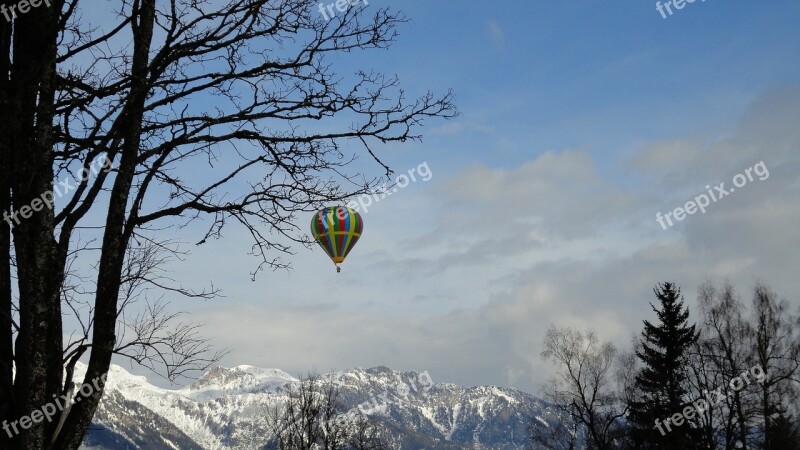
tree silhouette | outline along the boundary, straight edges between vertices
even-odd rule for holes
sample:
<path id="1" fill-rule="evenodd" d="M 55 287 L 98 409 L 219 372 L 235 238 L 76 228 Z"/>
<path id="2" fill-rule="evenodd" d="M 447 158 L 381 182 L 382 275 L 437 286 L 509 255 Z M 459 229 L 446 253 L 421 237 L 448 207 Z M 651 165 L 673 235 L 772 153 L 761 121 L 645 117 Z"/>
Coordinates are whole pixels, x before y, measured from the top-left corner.
<path id="1" fill-rule="evenodd" d="M 289 266 L 280 256 L 291 253 L 291 243 L 308 244 L 297 223 L 298 214 L 372 190 L 382 181 L 354 170 L 350 163 L 361 154 L 371 158 L 388 175 L 390 171 L 377 155 L 378 144 L 420 139 L 416 130 L 426 118 L 454 116 L 450 93 L 437 97 L 429 92 L 410 102 L 396 79 L 366 69 L 346 78 L 333 71 L 332 55 L 390 46 L 405 19 L 401 14 L 362 5 L 326 21 L 315 15 L 316 3 L 304 0 L 121 0 L 100 3 L 87 0 L 54 0 L 0 24 L 0 209 L 9 226 L 0 227 L 0 419 L 12 421 L 41 408 L 72 385 L 70 366 L 82 355 L 89 356 L 85 382 L 101 378 L 119 350 L 118 330 L 126 328 L 145 338 L 153 331 L 145 326 L 129 328 L 125 313 L 125 268 L 152 245 L 178 256 L 180 249 L 164 238 L 164 229 L 208 217 L 207 230 L 198 240 L 219 237 L 231 224 L 239 224 L 253 237 L 253 252 L 261 261 L 254 270 Z M 73 406 L 62 423 L 39 421 L 12 438 L 0 432 L 0 449 L 77 449 L 103 394 L 100 389 Z M 182 373 L 170 352 L 184 348 L 167 339 L 154 348 L 148 340 L 135 339 L 138 350 L 126 346 L 124 354 L 160 359 L 173 368 L 166 375 Z M 197 292 L 147 277 L 150 289 L 197 296 L 213 295 L 214 288 Z M 64 337 L 64 319 L 71 314 L 86 327 L 76 338 Z M 86 17 L 89 9 L 112 8 L 113 16 L 93 25 Z M 70 272 L 72 258 L 82 258 L 80 273 Z M 99 161 L 113 168 L 88 176 Z M 202 359 L 190 359 L 198 369 L 204 367 Z"/>
<path id="2" fill-rule="evenodd" d="M 673 283 L 665 282 L 653 289 L 659 303 L 658 307 L 650 304 L 658 319 L 657 325 L 645 319 L 640 349 L 636 353 L 643 365 L 636 378 L 637 398 L 630 403 L 630 418 L 635 427 L 634 440 L 639 448 L 652 448 L 667 449 L 690 448 L 692 430 L 688 424 L 674 423 L 667 418 L 681 413 L 686 405 L 687 381 L 686 363 L 691 349 L 699 338 L 694 325 L 688 325 L 689 311 L 684 306 L 680 289 Z"/>
<path id="3" fill-rule="evenodd" d="M 587 438 L 594 449 L 605 450 L 617 448 L 618 442 L 624 435 L 623 419 L 627 412 L 627 406 L 621 400 L 620 387 L 624 381 L 614 370 L 618 362 L 616 347 L 609 342 L 601 342 L 592 330 L 584 333 L 570 328 L 559 328 L 551 326 L 548 330 L 544 339 L 542 357 L 556 363 L 556 375 L 544 389 L 545 398 L 557 408 L 560 417 L 569 419 L 558 431 L 562 439 L 565 434 L 562 430 L 586 430 Z M 529 442 L 540 447 L 553 448 L 551 436 L 536 433 L 530 433 Z M 554 447 L 563 448 L 564 442 L 559 442 Z"/>
<path id="4" fill-rule="evenodd" d="M 388 448 L 384 441 L 381 428 L 363 414 L 356 412 L 348 412 L 341 402 L 339 386 L 331 379 L 312 374 L 300 380 L 292 389 L 285 403 L 274 407 L 268 414 L 268 423 L 272 435 L 265 448 L 269 450 L 384 450 Z"/>
<path id="5" fill-rule="evenodd" d="M 722 386 L 728 394 L 716 406 L 705 411 L 702 425 L 707 448 L 742 449 L 792 449 L 800 428 L 797 423 L 798 412 L 797 407 L 800 390 L 800 361 L 800 322 L 797 315 L 790 311 L 789 304 L 762 283 L 757 283 L 753 291 L 753 298 L 749 312 L 731 283 L 726 282 L 719 288 L 710 282 L 701 286 L 699 300 L 702 323 L 698 348 L 689 365 L 693 374 L 704 374 L 705 381 L 694 386 L 693 396 L 697 398 Z M 733 389 L 743 379 L 748 381 L 739 389 Z"/>

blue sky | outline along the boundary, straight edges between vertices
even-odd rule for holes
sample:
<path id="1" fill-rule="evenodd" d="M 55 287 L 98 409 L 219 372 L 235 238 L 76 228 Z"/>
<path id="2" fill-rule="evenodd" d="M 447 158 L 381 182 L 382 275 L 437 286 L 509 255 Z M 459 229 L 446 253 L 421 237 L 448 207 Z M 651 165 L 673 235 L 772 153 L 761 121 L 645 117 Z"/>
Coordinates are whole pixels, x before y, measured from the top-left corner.
<path id="1" fill-rule="evenodd" d="M 798 69 L 797 47 L 800 37 L 796 24 L 800 6 L 793 2 L 708 1 L 689 5 L 666 20 L 656 11 L 654 2 L 631 1 L 611 2 L 523 2 L 500 4 L 493 2 L 466 2 L 454 7 L 452 2 L 391 2 L 391 6 L 405 10 L 413 24 L 403 29 L 399 41 L 390 51 L 370 53 L 363 61 L 397 74 L 410 90 L 453 86 L 466 123 L 479 127 L 459 134 L 458 139 L 447 139 L 447 151 L 441 153 L 448 163 L 463 166 L 475 161 L 513 165 L 525 160 L 531 153 L 528 142 L 543 148 L 586 147 L 603 163 L 616 156 L 630 154 L 643 141 L 680 134 L 723 132 L 760 90 L 775 85 L 795 82 Z M 369 6 L 381 6 L 388 2 L 372 2 Z"/>
<path id="2" fill-rule="evenodd" d="M 338 275 L 320 249 L 296 248 L 292 271 L 265 272 L 252 282 L 249 274 L 257 262 L 247 255 L 251 242 L 242 230 L 228 229 L 223 239 L 193 248 L 187 260 L 170 269 L 186 285 L 222 287 L 225 299 L 201 303 L 176 298 L 175 307 L 190 313 L 217 345 L 233 350 L 222 363 L 281 368 L 293 373 L 385 365 L 400 370 L 428 370 L 435 381 L 511 386 L 534 392 L 549 373 L 539 357 L 539 345 L 549 324 L 593 329 L 624 347 L 649 313 L 652 285 L 668 279 L 680 283 L 691 306 L 702 281 L 730 279 L 746 295 L 758 276 L 797 306 L 800 301 L 800 283 L 797 279 L 800 207 L 798 112 L 800 104 L 800 3 L 787 1 L 698 0 L 664 20 L 650 1 L 514 2 L 370 1 L 364 13 L 385 5 L 404 11 L 410 20 L 391 49 L 355 53 L 332 60 L 342 74 L 360 67 L 397 75 L 410 96 L 453 89 L 461 117 L 426 124 L 423 143 L 394 144 L 380 148 L 380 154 L 399 175 L 426 162 L 433 175 L 430 181 L 417 181 L 364 211 L 365 234 Z M 655 213 L 668 211 L 763 160 L 771 178 L 753 183 L 665 232 L 655 221 Z M 358 164 L 369 173 L 380 176 L 381 169 L 366 158 Z M 200 239 L 181 229 L 175 233 L 190 244 Z"/>

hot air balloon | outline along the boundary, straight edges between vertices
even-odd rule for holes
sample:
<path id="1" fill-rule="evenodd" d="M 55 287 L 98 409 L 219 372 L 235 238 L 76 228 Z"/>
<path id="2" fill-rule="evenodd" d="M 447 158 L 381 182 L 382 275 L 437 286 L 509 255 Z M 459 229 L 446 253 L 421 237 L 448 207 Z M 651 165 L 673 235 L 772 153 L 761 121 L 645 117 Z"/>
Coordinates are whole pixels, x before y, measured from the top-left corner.
<path id="1" fill-rule="evenodd" d="M 315 240 L 329 256 L 337 268 L 337 272 L 341 271 L 339 264 L 343 262 L 361 236 L 363 228 L 363 220 L 358 212 L 350 208 L 341 206 L 323 208 L 313 216 L 311 223 L 311 231 Z"/>

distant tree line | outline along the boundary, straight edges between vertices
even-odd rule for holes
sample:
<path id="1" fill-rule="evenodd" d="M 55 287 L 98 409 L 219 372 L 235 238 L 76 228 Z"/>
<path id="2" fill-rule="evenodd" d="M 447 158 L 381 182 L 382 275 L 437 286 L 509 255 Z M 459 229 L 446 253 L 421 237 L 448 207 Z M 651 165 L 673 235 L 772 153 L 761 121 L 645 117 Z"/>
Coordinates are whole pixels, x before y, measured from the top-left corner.
<path id="1" fill-rule="evenodd" d="M 270 450 L 389 450 L 385 442 L 384 431 L 378 424 L 359 412 L 349 412 L 342 402 L 339 386 L 331 380 L 312 374 L 293 386 L 286 401 L 282 404 L 277 405 L 269 412 L 267 417 L 271 436 L 264 449 Z"/>
<path id="2" fill-rule="evenodd" d="M 709 282 L 701 287 L 698 298 L 698 317 L 694 323 L 679 288 L 675 283 L 665 282 L 653 288 L 657 302 L 651 303 L 656 320 L 644 320 L 641 335 L 635 339 L 631 351 L 621 351 L 612 342 L 602 342 L 594 332 L 552 326 L 546 333 L 542 357 L 554 364 L 556 376 L 544 387 L 544 397 L 551 402 L 564 434 L 532 421 L 528 440 L 530 449 L 579 449 L 616 450 L 621 449 L 800 450 L 800 315 L 790 310 L 790 304 L 762 283 L 755 285 L 749 306 L 745 304 L 729 282 L 719 287 Z"/>

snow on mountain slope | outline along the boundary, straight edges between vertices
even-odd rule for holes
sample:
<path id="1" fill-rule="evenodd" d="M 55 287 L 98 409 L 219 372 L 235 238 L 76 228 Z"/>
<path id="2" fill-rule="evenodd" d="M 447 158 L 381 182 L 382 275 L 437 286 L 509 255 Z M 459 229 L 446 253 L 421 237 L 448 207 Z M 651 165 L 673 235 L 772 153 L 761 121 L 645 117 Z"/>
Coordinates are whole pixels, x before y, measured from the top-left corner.
<path id="1" fill-rule="evenodd" d="M 277 369 L 265 369 L 244 365 L 232 368 L 215 367 L 191 385 L 178 391 L 182 394 L 197 401 L 207 401 L 226 396 L 267 391 L 274 391 L 288 383 L 299 381 L 287 373 Z"/>
<path id="2" fill-rule="evenodd" d="M 97 429 L 87 440 L 87 445 L 109 449 L 159 449 L 252 450 L 261 448 L 270 436 L 266 418 L 269 411 L 282 403 L 299 380 L 280 370 L 243 366 L 231 368 L 215 367 L 187 387 L 173 390 L 160 388 L 149 383 L 145 377 L 134 376 L 118 366 L 112 366 L 107 383 L 107 390 L 94 421 Z M 325 375 L 339 385 L 342 402 L 351 410 L 364 412 L 390 430 L 393 448 L 416 449 L 478 448 L 507 449 L 523 448 L 528 425 L 534 420 L 537 426 L 551 426 L 552 417 L 543 403 L 528 394 L 511 389 L 488 386 L 465 388 L 452 384 L 434 384 L 427 372 L 397 372 L 384 367 L 357 369 Z M 85 367 L 76 368 L 76 379 L 82 379 Z"/>

